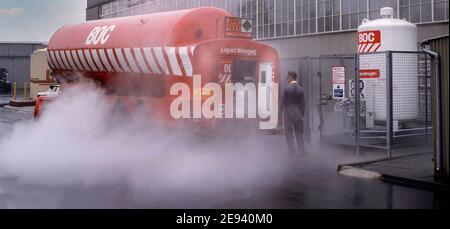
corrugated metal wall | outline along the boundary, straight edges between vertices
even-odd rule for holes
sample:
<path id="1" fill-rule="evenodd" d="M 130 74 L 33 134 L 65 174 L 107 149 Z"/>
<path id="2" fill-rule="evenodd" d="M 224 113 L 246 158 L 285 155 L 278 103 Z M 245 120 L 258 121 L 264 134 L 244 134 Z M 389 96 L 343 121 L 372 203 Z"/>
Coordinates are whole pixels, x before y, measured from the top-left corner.
<path id="1" fill-rule="evenodd" d="M 444 162 L 445 174 L 444 174 L 448 179 L 449 175 L 449 115 L 449 55 L 449 36 L 445 36 L 447 37 L 443 37 L 430 40 L 429 41 L 431 49 L 439 54 L 441 62 L 441 88 L 442 96 L 441 94 L 442 102 L 442 113 L 443 141 Z M 432 73 L 434 78 L 435 73 L 433 69 Z M 433 120 L 433 126 L 435 123 Z"/>
<path id="2" fill-rule="evenodd" d="M 30 86 L 30 56 L 35 50 L 47 47 L 43 44 L 39 43 L 0 43 L 0 68 L 5 68 L 9 71 L 8 80 L 12 82 L 17 82 L 17 87 L 22 90 L 25 81 Z"/>

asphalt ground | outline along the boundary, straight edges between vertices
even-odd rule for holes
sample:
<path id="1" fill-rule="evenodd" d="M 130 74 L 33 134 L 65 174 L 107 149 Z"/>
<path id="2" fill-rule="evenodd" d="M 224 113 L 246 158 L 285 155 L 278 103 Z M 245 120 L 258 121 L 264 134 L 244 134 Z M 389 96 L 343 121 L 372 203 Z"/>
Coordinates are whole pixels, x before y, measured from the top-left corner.
<path id="1" fill-rule="evenodd" d="M 338 175 L 336 165 L 348 162 L 371 159 L 383 156 L 373 152 L 356 158 L 352 148 L 342 148 L 326 145 L 317 146 L 308 155 L 291 155 L 287 154 L 284 138 L 278 135 L 248 136 L 248 138 L 259 146 L 255 149 L 266 152 L 265 156 L 258 158 L 233 159 L 231 163 L 217 164 L 220 171 L 206 169 L 212 166 L 206 163 L 196 163 L 194 168 L 198 172 L 186 177 L 192 178 L 192 183 L 175 179 L 171 185 L 160 182 L 136 180 L 132 186 L 125 179 L 117 182 L 82 183 L 72 182 L 46 182 L 36 179 L 31 182 L 23 179 L 19 176 L 0 174 L 0 208 L 15 209 L 42 208 L 46 209 L 125 208 L 222 208 L 230 209 L 239 208 L 310 209 L 323 208 L 340 209 L 344 208 L 357 209 L 373 208 L 377 209 L 444 208 L 448 207 L 448 193 L 435 192 L 407 187 L 375 180 L 368 180 Z M 0 146 L 8 139 L 17 126 L 32 122 L 33 108 L 13 108 L 5 106 L 0 108 Z M 202 152 L 216 148 L 225 149 L 218 152 L 221 156 L 234 153 L 239 149 L 245 151 L 248 146 L 240 145 L 242 139 L 225 138 L 210 144 L 200 144 L 189 150 Z M 163 166 L 158 170 L 161 174 L 173 172 L 176 168 Z M 207 179 L 196 179 L 199 174 L 210 173 Z M 168 144 L 160 150 L 170 150 L 172 146 Z M 152 187 L 150 189 L 135 188 L 140 185 Z M 9 100 L 8 96 L 2 96 L 0 102 Z M 49 150 L 58 150 L 49 146 Z M 251 177 L 248 179 L 241 179 L 241 177 Z"/>

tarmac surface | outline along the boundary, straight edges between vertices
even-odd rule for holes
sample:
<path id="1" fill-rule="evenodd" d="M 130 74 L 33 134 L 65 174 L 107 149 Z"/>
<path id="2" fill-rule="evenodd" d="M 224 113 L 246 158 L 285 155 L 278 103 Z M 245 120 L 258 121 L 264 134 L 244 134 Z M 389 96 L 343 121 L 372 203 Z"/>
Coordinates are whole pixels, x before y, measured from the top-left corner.
<path id="1" fill-rule="evenodd" d="M 357 209 L 373 208 L 377 209 L 430 208 L 448 208 L 448 192 L 435 192 L 407 187 L 376 180 L 368 180 L 338 175 L 336 169 L 338 164 L 382 157 L 383 155 L 375 153 L 367 154 L 356 158 L 352 148 L 337 148 L 333 146 L 320 146 L 308 155 L 286 155 L 286 149 L 283 136 L 254 136 L 264 149 L 278 153 L 288 159 L 282 170 L 283 175 L 270 182 L 257 182 L 221 192 L 205 193 L 182 192 L 178 191 L 161 193 L 158 197 L 134 190 L 126 184 L 96 185 L 75 185 L 57 186 L 22 183 L 18 177 L 6 177 L 0 174 L 0 208 L 13 209 L 60 209 L 79 209 L 92 208 L 96 209 L 123 208 L 220 208 L 233 209 L 237 208 L 312 209 L 323 208 L 340 209 L 344 208 Z M 32 114 L 33 108 L 13 108 L 6 106 L 0 108 L 0 143 L 10 135 L 16 124 L 32 120 Z M 10 98 L 6 96 L 0 96 L 0 104 Z M 232 150 L 233 142 L 222 142 Z"/>
<path id="2" fill-rule="evenodd" d="M 370 173 L 378 177 L 382 180 L 410 186 L 412 187 L 437 191 L 440 190 L 444 191 L 449 189 L 448 183 L 443 183 L 443 181 L 437 181 L 434 177 L 434 169 L 433 154 L 429 152 L 417 153 L 398 156 L 386 159 L 371 161 L 367 161 L 349 165 L 340 165 L 338 169 L 341 174 L 344 173 L 353 172 L 354 169 Z M 356 174 L 357 177 L 360 174 Z"/>

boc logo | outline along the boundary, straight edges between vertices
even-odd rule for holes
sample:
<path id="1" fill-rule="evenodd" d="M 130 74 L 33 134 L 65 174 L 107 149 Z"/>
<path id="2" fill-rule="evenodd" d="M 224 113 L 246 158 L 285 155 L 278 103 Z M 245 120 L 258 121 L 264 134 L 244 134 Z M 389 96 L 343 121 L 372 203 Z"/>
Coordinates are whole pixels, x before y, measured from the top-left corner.
<path id="1" fill-rule="evenodd" d="M 379 31 L 364 31 L 366 32 L 362 32 L 358 33 L 358 47 L 359 53 L 363 53 L 376 52 L 380 49 L 381 45 L 381 32 Z"/>
<path id="2" fill-rule="evenodd" d="M 358 33 L 358 42 L 359 44 L 376 43 L 380 43 L 381 41 L 381 36 L 380 31 L 370 31 L 366 32 L 362 32 Z"/>
<path id="3" fill-rule="evenodd" d="M 116 26 L 114 25 L 110 25 L 112 26 L 98 26 L 92 29 L 92 30 L 86 40 L 85 44 L 88 45 L 96 45 L 101 44 L 103 45 L 109 40 L 110 36 L 110 32 L 114 31 L 114 30 Z"/>

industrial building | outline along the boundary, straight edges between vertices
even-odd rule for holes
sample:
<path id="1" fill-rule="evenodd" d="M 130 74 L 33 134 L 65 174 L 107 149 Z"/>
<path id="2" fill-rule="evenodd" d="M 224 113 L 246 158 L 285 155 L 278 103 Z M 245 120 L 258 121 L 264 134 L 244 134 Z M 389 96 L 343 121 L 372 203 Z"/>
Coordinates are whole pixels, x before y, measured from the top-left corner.
<path id="1" fill-rule="evenodd" d="M 449 31 L 449 0 L 87 0 L 86 20 L 94 20 L 145 14 L 208 6 L 218 7 L 228 11 L 237 17 L 252 19 L 253 23 L 253 39 L 267 44 L 277 49 L 280 56 L 280 75 L 286 75 L 289 70 L 298 70 L 299 60 L 306 57 L 318 57 L 324 55 L 344 55 L 357 53 L 357 30 L 364 18 L 372 20 L 380 18 L 379 12 L 382 7 L 394 7 L 394 17 L 406 20 L 418 25 L 418 42 L 433 38 L 448 35 Z"/>
<path id="2" fill-rule="evenodd" d="M 30 82 L 31 54 L 36 50 L 46 48 L 46 44 L 41 42 L 0 42 L 0 69 L 4 69 L 8 72 L 7 81 L 16 82 L 18 89 L 23 89 L 25 81 L 29 88 Z"/>
<path id="3" fill-rule="evenodd" d="M 299 70 L 301 76 L 311 76 L 307 79 L 301 79 L 305 86 L 306 101 L 310 116 L 305 118 L 305 129 L 314 129 L 319 126 L 321 139 L 330 131 L 332 139 L 338 139 L 335 132 L 345 129 L 345 120 L 350 120 L 350 123 L 361 123 L 350 118 L 339 119 L 337 125 L 334 119 L 345 112 L 336 108 L 336 101 L 327 93 L 333 91 L 331 68 L 343 65 L 345 80 L 341 86 L 348 87 L 355 74 L 350 71 L 346 74 L 345 69 L 363 68 L 356 65 L 355 58 L 352 54 L 361 53 L 358 49 L 357 30 L 365 19 L 372 20 L 381 18 L 380 10 L 385 7 L 390 7 L 389 18 L 402 19 L 415 24 L 413 36 L 403 38 L 410 41 L 411 50 L 400 50 L 396 55 L 411 55 L 398 61 L 386 50 L 396 65 L 390 66 L 385 64 L 377 69 L 390 70 L 407 66 L 407 62 L 412 63 L 408 77 L 414 77 L 411 82 L 423 82 L 419 85 L 408 84 L 417 97 L 395 98 L 397 102 L 388 101 L 383 96 L 380 107 L 385 108 L 387 102 L 391 103 L 389 110 L 390 118 L 385 120 L 380 130 L 370 124 L 371 114 L 366 114 L 366 127 L 378 135 L 381 131 L 385 136 L 367 136 L 370 142 L 362 146 L 387 149 L 390 158 L 391 150 L 396 144 L 418 143 L 411 136 L 419 137 L 426 142 L 422 145 L 430 146 L 431 100 L 436 101 L 437 96 L 432 96 L 430 65 L 435 60 L 424 54 L 416 52 L 423 42 L 438 37 L 449 36 L 449 0 L 164 0 L 87 0 L 87 20 L 96 20 L 209 6 L 225 9 L 237 17 L 251 19 L 253 23 L 253 39 L 267 44 L 275 48 L 280 56 L 280 77 L 285 76 L 288 70 Z M 408 120 L 401 124 L 396 116 L 420 104 L 420 108 Z M 448 156 L 434 157 L 434 162 L 444 158 L 448 160 Z M 399 132 L 405 133 L 404 140 L 399 140 Z M 318 97 L 320 102 L 319 109 L 315 108 Z M 320 118 L 313 119 L 315 112 L 319 113 Z M 436 174 L 441 173 L 442 168 L 437 167 Z M 396 103 L 404 107 L 401 111 Z M 387 78 L 394 79 L 394 73 Z M 423 164 L 430 164 L 430 158 Z M 356 60 L 364 60 L 363 55 Z M 380 143 L 373 139 L 383 139 Z M 447 171 L 444 177 L 448 177 L 448 162 Z M 384 110 L 379 114 L 386 115 Z M 369 61 L 366 63 L 374 63 L 377 61 Z M 328 129 L 324 123 L 330 124 Z M 360 129 L 352 127 L 348 130 Z M 424 151 L 432 151 L 431 147 Z M 360 110 L 355 105 L 354 110 Z M 393 92 L 392 86 L 388 91 Z M 409 57 L 413 61 L 406 61 Z M 393 81 L 394 85 L 400 81 Z"/>
<path id="4" fill-rule="evenodd" d="M 379 9 L 388 6 L 394 8 L 395 12 L 394 17 L 405 19 L 418 25 L 419 41 L 448 34 L 449 8 L 449 0 L 163 0 L 87 0 L 87 20 L 93 20 L 144 14 L 205 6 L 212 6 L 225 9 L 236 16 L 254 20 L 253 38 L 257 40 L 267 43 L 274 47 L 279 51 L 281 59 L 337 54 L 345 54 L 356 53 L 356 30 L 364 18 L 372 20 L 379 18 Z"/>
<path id="5" fill-rule="evenodd" d="M 47 49 L 39 49 L 34 52 L 31 56 L 31 73 L 30 78 L 31 76 L 30 95 L 29 93 L 31 99 L 36 100 L 39 92 L 43 92 L 48 90 L 50 86 L 55 84 L 52 77 L 51 78 L 51 73 L 50 68 L 47 61 Z"/>

